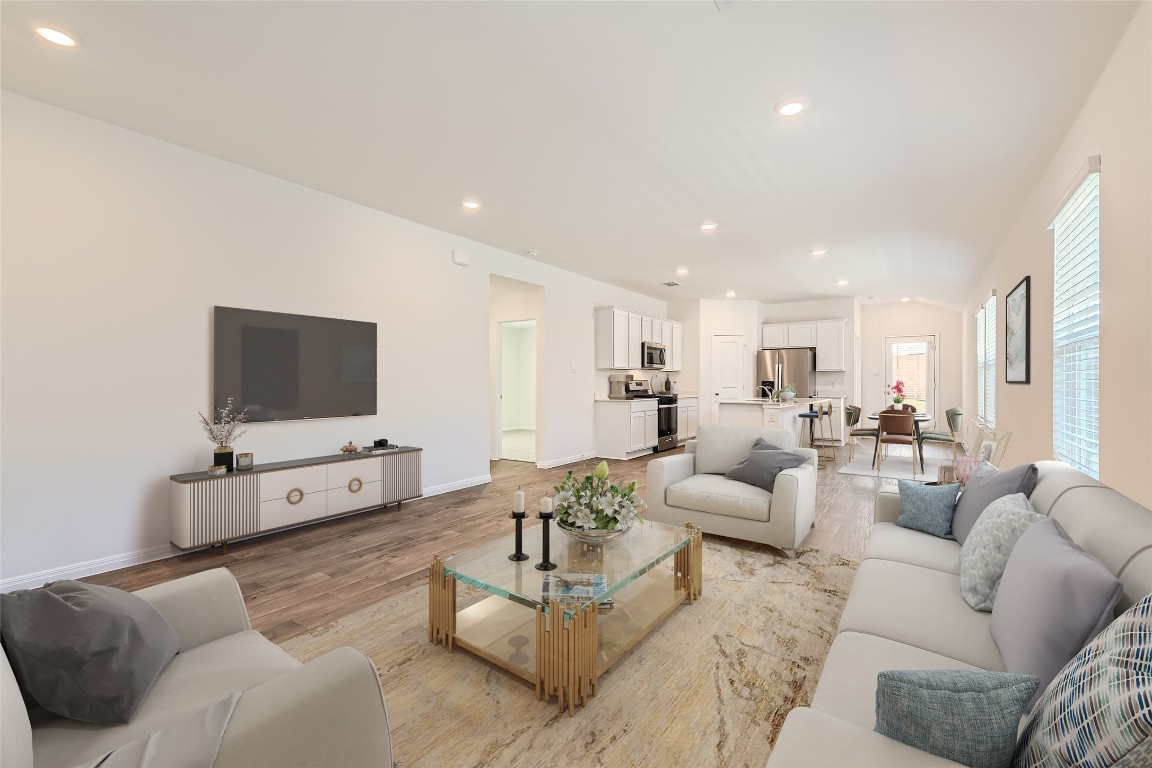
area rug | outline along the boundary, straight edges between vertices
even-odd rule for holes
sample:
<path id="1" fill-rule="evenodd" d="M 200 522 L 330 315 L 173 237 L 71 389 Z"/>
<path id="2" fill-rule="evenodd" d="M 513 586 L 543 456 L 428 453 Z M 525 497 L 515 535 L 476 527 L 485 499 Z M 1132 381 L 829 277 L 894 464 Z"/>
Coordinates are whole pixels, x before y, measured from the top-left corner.
<path id="1" fill-rule="evenodd" d="M 940 467 L 944 460 L 926 455 L 923 471 L 917 464 L 913 478 L 912 447 L 895 445 L 888 448 L 888 455 L 883 461 L 878 475 L 876 468 L 872 467 L 873 447 L 872 442 L 864 442 L 856 447 L 852 461 L 846 463 L 837 470 L 839 474 L 855 475 L 897 479 L 915 480 L 924 482 L 937 480 Z M 951 462 L 951 453 L 946 461 Z"/>
<path id="2" fill-rule="evenodd" d="M 704 591 L 699 601 L 679 608 L 601 679 L 597 695 L 573 716 L 558 713 L 556 704 L 536 700 L 533 686 L 463 651 L 452 652 L 427 642 L 427 588 L 421 587 L 399 594 L 280 646 L 303 662 L 344 644 L 367 652 L 379 669 L 387 706 L 395 760 L 406 768 L 472 766 L 638 766 L 643 765 L 764 766 L 788 711 L 809 703 L 830 645 L 857 565 L 854 560 L 815 550 L 804 550 L 792 561 L 764 546 L 705 536 L 703 561 Z M 457 604 L 465 603 L 463 586 Z"/>

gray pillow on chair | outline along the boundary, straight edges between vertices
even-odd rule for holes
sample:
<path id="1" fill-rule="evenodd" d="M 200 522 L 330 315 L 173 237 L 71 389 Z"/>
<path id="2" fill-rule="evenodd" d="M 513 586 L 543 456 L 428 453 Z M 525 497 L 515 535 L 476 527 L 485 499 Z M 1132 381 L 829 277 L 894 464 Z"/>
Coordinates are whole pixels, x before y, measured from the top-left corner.
<path id="1" fill-rule="evenodd" d="M 754 447 L 725 477 L 759 487 L 772 493 L 777 475 L 782 471 L 800 466 L 807 461 L 806 457 L 787 451 Z"/>
<path id="2" fill-rule="evenodd" d="M 11 667 L 22 689 L 43 708 L 64 717 L 92 723 L 111 724 L 129 723 L 161 671 L 180 649 L 179 637 L 161 613 L 143 598 L 121 590 L 64 579 L 41 588 L 0 595 L 0 631 Z"/>

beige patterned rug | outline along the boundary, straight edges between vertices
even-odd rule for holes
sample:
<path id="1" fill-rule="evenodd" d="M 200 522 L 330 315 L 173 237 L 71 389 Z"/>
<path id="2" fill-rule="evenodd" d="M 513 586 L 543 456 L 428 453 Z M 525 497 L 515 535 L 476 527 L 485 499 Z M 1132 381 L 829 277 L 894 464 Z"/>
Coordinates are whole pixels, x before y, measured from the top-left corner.
<path id="1" fill-rule="evenodd" d="M 450 652 L 427 642 L 427 589 L 422 587 L 397 595 L 281 646 L 294 657 L 305 661 L 346 643 L 367 652 L 379 668 L 388 711 L 395 759 L 406 768 L 486 766 L 745 766 L 764 767 L 787 712 L 810 701 L 856 568 L 855 560 L 805 549 L 796 560 L 788 560 L 767 547 L 708 536 L 704 543 L 704 594 L 695 604 L 682 606 L 601 679 L 597 696 L 573 717 L 558 714 L 556 705 L 537 701 L 532 685 L 463 651 Z"/>

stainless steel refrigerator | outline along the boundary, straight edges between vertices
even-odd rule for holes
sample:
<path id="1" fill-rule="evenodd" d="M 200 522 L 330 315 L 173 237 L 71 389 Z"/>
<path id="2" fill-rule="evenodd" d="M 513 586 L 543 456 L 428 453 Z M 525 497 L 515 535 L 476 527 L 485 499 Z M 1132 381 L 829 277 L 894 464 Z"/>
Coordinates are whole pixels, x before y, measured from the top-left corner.
<path id="1" fill-rule="evenodd" d="M 797 397 L 810 397 L 811 375 L 815 369 L 815 348 L 790 348 L 788 349 L 766 349 L 758 352 L 756 362 L 756 383 L 774 390 L 789 384 L 795 384 Z M 758 396 L 764 396 L 764 390 L 757 389 Z"/>

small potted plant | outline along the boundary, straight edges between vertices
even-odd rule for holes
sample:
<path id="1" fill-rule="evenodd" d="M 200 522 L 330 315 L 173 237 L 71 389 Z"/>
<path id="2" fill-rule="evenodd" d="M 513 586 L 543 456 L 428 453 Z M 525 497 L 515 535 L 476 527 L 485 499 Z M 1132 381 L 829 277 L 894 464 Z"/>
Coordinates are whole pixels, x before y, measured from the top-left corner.
<path id="1" fill-rule="evenodd" d="M 900 404 L 904 402 L 905 388 L 905 383 L 901 380 L 897 380 L 894 384 L 887 388 L 886 393 L 891 396 L 893 404 Z"/>
<path id="2" fill-rule="evenodd" d="M 796 395 L 796 385 L 792 383 L 782 386 L 778 391 L 780 401 L 791 401 Z"/>
<path id="3" fill-rule="evenodd" d="M 595 543 L 610 541 L 623 535 L 637 521 L 643 522 L 640 516 L 644 503 L 635 493 L 636 481 L 623 486 L 618 486 L 608 481 L 608 464 L 602 460 L 592 474 L 578 480 L 570 470 L 561 484 L 556 487 L 555 508 L 558 527 L 578 540 Z"/>
<path id="4" fill-rule="evenodd" d="M 210 439 L 217 446 L 214 452 L 213 466 L 225 466 L 228 472 L 233 471 L 234 466 L 233 462 L 234 452 L 232 443 L 239 439 L 247 430 L 241 426 L 247 420 L 246 409 L 236 414 L 234 410 L 233 398 L 229 396 L 225 407 L 216 411 L 216 418 L 210 422 L 202 413 L 198 413 L 203 428 Z"/>

